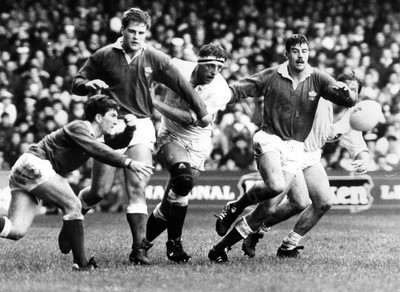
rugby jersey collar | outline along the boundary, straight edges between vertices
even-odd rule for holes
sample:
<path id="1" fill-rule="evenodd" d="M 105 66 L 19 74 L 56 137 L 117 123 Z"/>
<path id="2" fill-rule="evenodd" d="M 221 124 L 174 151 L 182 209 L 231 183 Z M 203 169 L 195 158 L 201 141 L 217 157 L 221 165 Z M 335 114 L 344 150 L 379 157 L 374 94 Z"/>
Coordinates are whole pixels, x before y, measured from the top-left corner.
<path id="1" fill-rule="evenodd" d="M 280 65 L 278 69 L 278 73 L 282 75 L 282 77 L 287 78 L 293 81 L 293 79 L 290 75 L 288 69 L 289 61 L 286 61 Z M 313 72 L 313 71 L 312 67 L 308 64 L 306 64 L 305 70 L 305 74 L 304 74 L 302 79 L 300 81 L 299 79 L 299 83 L 310 77 Z"/>
<path id="2" fill-rule="evenodd" d="M 85 120 L 83 121 L 86 126 L 88 127 L 90 134 L 94 136 L 95 138 L 95 133 L 91 123 L 89 121 Z"/>
<path id="3" fill-rule="evenodd" d="M 116 41 L 112 46 L 112 47 L 122 51 L 123 52 L 126 59 L 127 59 L 128 63 L 132 60 L 138 56 L 143 52 L 141 51 L 147 50 L 147 46 L 145 43 L 142 48 L 142 49 L 139 50 L 132 59 L 130 58 L 128 54 L 126 54 L 122 46 L 123 37 L 119 37 Z"/>

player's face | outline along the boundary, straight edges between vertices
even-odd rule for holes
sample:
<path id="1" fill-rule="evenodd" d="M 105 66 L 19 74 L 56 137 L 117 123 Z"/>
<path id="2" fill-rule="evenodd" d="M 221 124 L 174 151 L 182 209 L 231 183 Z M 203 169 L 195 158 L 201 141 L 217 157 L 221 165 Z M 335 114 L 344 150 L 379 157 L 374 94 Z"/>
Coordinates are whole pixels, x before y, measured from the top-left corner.
<path id="1" fill-rule="evenodd" d="M 286 52 L 286 56 L 289 62 L 289 68 L 291 71 L 298 72 L 302 72 L 305 68 L 309 58 L 309 48 L 307 44 L 305 43 L 301 43 L 303 44 L 297 44 L 294 46 L 292 46 L 289 52 Z"/>
<path id="2" fill-rule="evenodd" d="M 350 90 L 354 91 L 355 95 L 356 93 L 356 97 L 358 100 L 358 93 L 359 85 L 357 81 L 355 80 L 346 80 L 345 82 L 348 86 Z"/>
<path id="3" fill-rule="evenodd" d="M 144 46 L 146 36 L 147 28 L 145 24 L 144 23 L 130 22 L 129 23 L 126 27 L 122 27 L 123 43 L 122 45 L 124 49 L 127 53 L 135 53 L 139 50 Z"/>
<path id="4" fill-rule="evenodd" d="M 106 112 L 104 116 L 102 116 L 101 120 L 99 125 L 103 135 L 106 134 L 111 134 L 112 131 L 115 125 L 117 125 L 118 121 L 118 114 L 116 110 L 108 110 L 110 111 Z"/>
<path id="5" fill-rule="evenodd" d="M 208 63 L 210 64 L 198 64 L 197 75 L 197 79 L 198 77 L 199 84 L 208 84 L 212 82 L 218 73 L 220 73 L 224 65 L 220 64 Z"/>

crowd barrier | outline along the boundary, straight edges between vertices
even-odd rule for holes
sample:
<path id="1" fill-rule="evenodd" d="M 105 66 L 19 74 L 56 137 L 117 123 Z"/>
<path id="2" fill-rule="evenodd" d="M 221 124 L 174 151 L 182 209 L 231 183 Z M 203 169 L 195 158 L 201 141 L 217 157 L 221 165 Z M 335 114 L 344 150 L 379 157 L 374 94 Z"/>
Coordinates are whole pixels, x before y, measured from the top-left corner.
<path id="1" fill-rule="evenodd" d="M 353 212 L 357 212 L 371 208 L 400 208 L 400 176 L 395 172 L 369 172 L 368 175 L 353 175 L 343 172 L 338 173 L 328 173 L 331 186 L 330 190 L 335 196 L 336 200 L 333 209 L 348 209 Z M 202 173 L 196 186 L 189 195 L 190 200 L 192 205 L 199 204 L 224 204 L 229 201 L 239 197 L 243 192 L 261 179 L 257 172 L 206 171 Z M 162 171 L 154 174 L 146 190 L 146 197 L 149 203 L 155 203 L 161 200 L 163 195 L 168 177 L 168 172 Z M 8 172 L 0 171 L 0 213 L 6 212 L 11 198 L 8 183 Z"/>

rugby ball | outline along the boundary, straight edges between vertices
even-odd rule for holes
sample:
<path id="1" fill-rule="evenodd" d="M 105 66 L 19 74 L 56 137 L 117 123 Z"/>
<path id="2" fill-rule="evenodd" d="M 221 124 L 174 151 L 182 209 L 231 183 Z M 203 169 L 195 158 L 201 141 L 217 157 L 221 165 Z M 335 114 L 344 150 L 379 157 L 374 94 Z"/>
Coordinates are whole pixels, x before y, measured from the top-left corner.
<path id="1" fill-rule="evenodd" d="M 361 131 L 367 131 L 373 129 L 379 122 L 383 120 L 383 116 L 381 107 L 379 103 L 375 101 L 371 100 L 365 100 L 358 103 L 351 109 L 350 118 L 350 125 L 354 130 Z"/>

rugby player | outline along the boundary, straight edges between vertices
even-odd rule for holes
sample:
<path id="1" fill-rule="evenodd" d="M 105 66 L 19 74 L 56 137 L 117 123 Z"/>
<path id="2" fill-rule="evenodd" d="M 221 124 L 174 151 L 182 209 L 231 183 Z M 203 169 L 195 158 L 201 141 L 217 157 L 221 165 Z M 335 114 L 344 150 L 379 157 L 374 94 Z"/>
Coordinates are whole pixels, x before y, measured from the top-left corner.
<path id="1" fill-rule="evenodd" d="M 105 139 L 108 145 L 96 140 L 104 135 L 110 135 L 117 122 L 117 112 L 118 104 L 106 95 L 96 95 L 89 99 L 85 108 L 85 120 L 76 120 L 44 137 L 38 144 L 31 145 L 27 151 L 19 158 L 11 169 L 9 181 L 12 196 L 8 216 L 0 217 L 0 237 L 15 240 L 21 239 L 26 233 L 38 211 L 41 200 L 61 208 L 63 215 L 63 222 L 62 231 L 64 241 L 59 242 L 61 252 L 66 253 L 72 250 L 74 270 L 86 270 L 98 267 L 93 258 L 87 259 L 84 243 L 84 235 L 83 216 L 81 212 L 81 203 L 64 176 L 82 165 L 91 157 L 105 163 L 131 171 L 136 174 L 147 177 L 151 175 L 153 167 L 148 164 L 133 160 L 126 155 L 117 152 L 111 148 L 125 147 L 131 139 L 136 126 L 136 117 L 131 114 L 125 116 L 127 126 L 122 133 Z"/>
<path id="2" fill-rule="evenodd" d="M 322 97 L 339 105 L 347 107 L 353 106 L 356 100 L 356 96 L 345 83 L 336 81 L 326 73 L 308 65 L 309 51 L 308 41 L 304 35 L 295 34 L 287 38 L 285 45 L 285 52 L 286 62 L 275 67 L 266 69 L 249 77 L 237 81 L 229 85 L 235 98 L 256 97 L 264 96 L 263 123 L 261 129 L 253 137 L 254 154 L 263 182 L 255 185 L 240 198 L 236 201 L 229 202 L 218 217 L 216 223 L 216 230 L 219 236 L 224 236 L 234 222 L 247 206 L 264 201 L 265 214 L 273 214 L 277 206 L 288 192 L 292 183 L 297 183 L 300 188 L 307 189 L 301 169 L 304 143 L 311 129 L 319 100 Z M 218 262 L 227 261 L 226 250 L 243 238 L 235 228 L 211 249 L 208 255 L 211 261 Z"/>
<path id="3" fill-rule="evenodd" d="M 150 242 L 156 238 L 166 229 L 169 236 L 166 245 L 168 259 L 175 262 L 186 262 L 192 258 L 183 248 L 181 237 L 189 201 L 188 195 L 197 181 L 201 171 L 204 171 L 204 163 L 211 150 L 211 144 L 212 124 L 204 128 L 198 126 L 196 116 L 189 107 L 187 102 L 172 90 L 168 90 L 164 101 L 158 99 L 153 101 L 155 108 L 159 110 L 163 117 L 156 144 L 159 157 L 170 174 L 168 184 L 162 201 L 156 207 L 148 218 L 146 238 Z M 225 52 L 220 45 L 208 44 L 201 47 L 198 53 L 197 63 L 172 58 L 172 63 L 191 84 L 207 107 L 207 112 L 214 117 L 219 110 L 223 110 L 231 99 L 231 95 L 228 85 L 220 73 L 227 57 Z"/>

